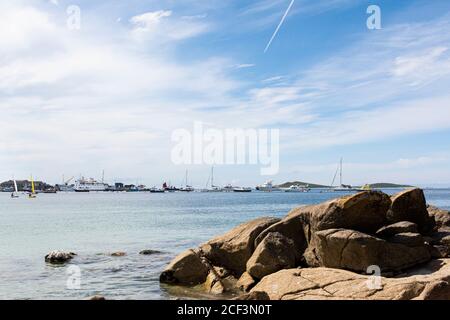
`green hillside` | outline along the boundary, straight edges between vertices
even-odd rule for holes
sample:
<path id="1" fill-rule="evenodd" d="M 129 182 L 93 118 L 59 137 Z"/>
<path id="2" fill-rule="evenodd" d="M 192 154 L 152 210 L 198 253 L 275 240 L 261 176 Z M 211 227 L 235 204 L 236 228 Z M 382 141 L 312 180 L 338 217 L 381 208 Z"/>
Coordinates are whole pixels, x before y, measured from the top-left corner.
<path id="1" fill-rule="evenodd" d="M 322 185 L 318 184 L 311 183 L 298 181 L 294 181 L 292 182 L 286 182 L 277 186 L 277 187 L 284 188 L 288 188 L 293 185 L 301 185 L 299 186 L 307 185 L 311 188 L 329 188 L 329 186 Z"/>
<path id="2" fill-rule="evenodd" d="M 370 184 L 370 187 L 373 188 L 377 189 L 386 188 L 412 188 L 415 186 L 408 185 L 404 185 L 389 183 L 373 183 L 375 184 Z"/>

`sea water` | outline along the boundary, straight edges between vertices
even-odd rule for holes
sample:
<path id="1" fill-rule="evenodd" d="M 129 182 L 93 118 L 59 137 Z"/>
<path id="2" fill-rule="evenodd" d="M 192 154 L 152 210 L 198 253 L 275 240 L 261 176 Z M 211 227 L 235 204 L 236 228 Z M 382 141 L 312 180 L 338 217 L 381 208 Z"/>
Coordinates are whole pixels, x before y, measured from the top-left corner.
<path id="1" fill-rule="evenodd" d="M 264 216 L 281 217 L 297 206 L 319 203 L 343 194 L 314 190 L 308 193 L 264 193 L 260 192 L 244 193 L 170 193 L 161 194 L 141 193 L 73 193 L 41 194 L 35 199 L 21 198 L 11 199 L 9 194 L 0 192 L 0 299 L 81 299 L 98 294 L 111 299 L 169 299 L 173 297 L 166 288 L 159 283 L 159 275 L 172 258 L 186 249 L 195 247 L 245 221 Z M 71 251 L 78 254 L 69 264 L 55 266 L 44 263 L 44 255 L 53 250 Z M 443 208 L 450 209 L 450 190 L 425 190 L 428 202 Z M 152 255 L 140 255 L 139 252 L 146 249 L 161 251 Z M 124 257 L 112 257 L 111 252 L 126 252 Z M 391 193 L 399 190 L 386 190 Z"/>

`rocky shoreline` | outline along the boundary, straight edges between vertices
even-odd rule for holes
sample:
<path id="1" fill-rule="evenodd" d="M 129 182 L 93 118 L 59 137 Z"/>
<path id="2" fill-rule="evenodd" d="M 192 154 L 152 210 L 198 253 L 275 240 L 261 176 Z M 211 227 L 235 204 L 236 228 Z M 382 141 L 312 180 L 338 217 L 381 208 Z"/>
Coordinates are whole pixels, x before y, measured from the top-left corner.
<path id="1" fill-rule="evenodd" d="M 413 188 L 390 197 L 382 192 L 368 191 L 332 200 L 321 204 L 293 209 L 284 219 L 261 218 L 244 223 L 225 234 L 180 254 L 169 264 L 159 277 L 162 283 L 201 291 L 214 297 L 228 294 L 236 299 L 277 300 L 330 299 L 388 299 L 392 300 L 419 299 L 450 299 L 450 244 L 450 212 L 427 206 L 423 190 Z"/>

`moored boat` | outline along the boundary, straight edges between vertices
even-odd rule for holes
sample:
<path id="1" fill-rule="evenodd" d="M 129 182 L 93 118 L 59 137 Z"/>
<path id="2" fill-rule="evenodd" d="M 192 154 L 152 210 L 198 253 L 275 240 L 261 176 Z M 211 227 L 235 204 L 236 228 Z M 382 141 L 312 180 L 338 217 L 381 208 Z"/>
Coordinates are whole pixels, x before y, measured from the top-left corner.
<path id="1" fill-rule="evenodd" d="M 83 176 L 81 179 L 77 180 L 74 187 L 74 191 L 83 193 L 90 192 L 95 192 L 106 191 L 108 187 L 108 185 L 102 182 L 99 182 L 92 178 L 86 179 Z"/>
<path id="2" fill-rule="evenodd" d="M 343 158 L 341 158 L 340 161 L 338 168 L 334 176 L 331 186 L 331 190 L 335 192 L 353 192 L 358 191 L 358 189 L 351 186 L 352 185 L 347 185 L 343 183 Z M 339 173 L 339 186 L 333 187 L 338 173 Z"/>
<path id="3" fill-rule="evenodd" d="M 166 191 L 165 189 L 157 188 L 158 187 L 154 187 L 149 189 L 150 193 L 165 193 Z"/>
<path id="4" fill-rule="evenodd" d="M 256 187 L 256 190 L 266 192 L 270 192 L 281 191 L 281 189 L 273 185 L 273 181 L 271 179 L 263 184 Z"/>
<path id="5" fill-rule="evenodd" d="M 307 186 L 293 185 L 287 188 L 283 189 L 284 192 L 309 192 L 311 189 Z"/>

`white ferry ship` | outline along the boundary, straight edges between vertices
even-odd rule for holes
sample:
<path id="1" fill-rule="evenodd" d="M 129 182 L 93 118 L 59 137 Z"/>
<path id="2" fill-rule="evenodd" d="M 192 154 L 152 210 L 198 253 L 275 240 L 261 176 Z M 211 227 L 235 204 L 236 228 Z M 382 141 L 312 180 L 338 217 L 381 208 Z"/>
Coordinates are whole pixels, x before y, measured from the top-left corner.
<path id="1" fill-rule="evenodd" d="M 268 192 L 281 191 L 281 189 L 273 185 L 273 181 L 271 179 L 263 184 L 256 187 L 256 190 L 261 191 Z"/>
<path id="2" fill-rule="evenodd" d="M 93 192 L 106 191 L 108 187 L 108 185 L 102 182 L 99 182 L 92 178 L 86 179 L 84 177 L 75 182 L 74 191 L 77 192 Z"/>

